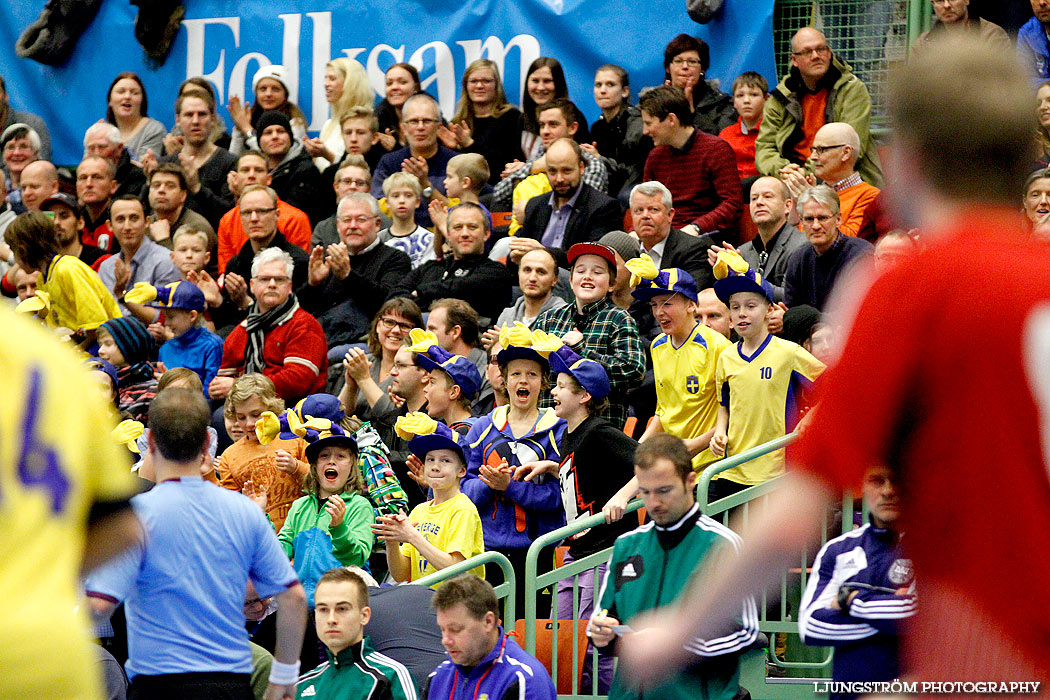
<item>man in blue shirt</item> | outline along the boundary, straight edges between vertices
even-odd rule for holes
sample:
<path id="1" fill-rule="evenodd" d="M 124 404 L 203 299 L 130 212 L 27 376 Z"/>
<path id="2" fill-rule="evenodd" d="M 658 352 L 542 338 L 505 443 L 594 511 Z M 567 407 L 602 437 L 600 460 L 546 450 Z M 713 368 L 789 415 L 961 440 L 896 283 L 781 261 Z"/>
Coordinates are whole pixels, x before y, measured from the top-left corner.
<path id="1" fill-rule="evenodd" d="M 253 581 L 260 598 L 276 596 L 278 603 L 276 648 L 266 700 L 294 696 L 307 609 L 305 593 L 263 512 L 243 495 L 220 488 L 200 478 L 200 463 L 208 457 L 210 412 L 201 392 L 172 388 L 160 393 L 151 405 L 149 451 L 156 471 L 157 487 L 131 500 L 145 532 L 144 542 L 91 575 L 85 584 L 89 605 L 97 617 L 107 617 L 120 602 L 125 602 L 129 641 L 129 659 L 126 669 L 131 681 L 129 696 L 171 699 L 250 697 L 251 654 L 244 622 L 243 602 L 248 581 Z"/>

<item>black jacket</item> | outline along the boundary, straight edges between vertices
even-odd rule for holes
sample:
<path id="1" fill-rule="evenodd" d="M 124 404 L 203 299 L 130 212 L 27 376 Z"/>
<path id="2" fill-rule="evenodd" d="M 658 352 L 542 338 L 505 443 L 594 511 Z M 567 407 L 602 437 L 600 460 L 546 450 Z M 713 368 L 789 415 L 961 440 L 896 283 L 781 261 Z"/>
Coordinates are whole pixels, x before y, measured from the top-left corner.
<path id="1" fill-rule="evenodd" d="M 586 242 L 596 242 L 607 232 L 621 229 L 623 224 L 623 214 L 617 201 L 586 183 L 581 183 L 579 196 L 566 224 L 564 235 L 560 247 L 564 252 L 575 243 Z M 534 239 L 541 240 L 554 212 L 550 203 L 551 193 L 548 192 L 534 197 L 527 202 L 523 219 L 522 228 L 518 235 Z M 557 261 L 564 266 L 567 260 Z"/>
<path id="2" fill-rule="evenodd" d="M 761 239 L 757 237 L 739 247 L 739 254 L 754 268 L 760 270 L 774 288 L 776 301 L 784 301 L 784 290 L 783 285 L 788 266 L 788 262 L 795 250 L 808 245 L 808 241 L 804 233 L 789 224 L 785 223 L 775 236 L 771 250 L 766 250 L 767 256 L 764 265 L 760 265 L 760 257 L 755 245 L 754 239 L 761 243 Z"/>
<path id="3" fill-rule="evenodd" d="M 705 81 L 706 89 L 700 96 L 694 91 L 695 108 L 694 113 L 693 126 L 716 137 L 726 127 L 736 122 L 738 117 L 732 102 L 732 96 L 722 92 L 710 81 Z"/>
<path id="4" fill-rule="evenodd" d="M 401 280 L 389 297 L 412 297 L 414 291 L 420 308 L 427 309 L 434 300 L 448 297 L 462 299 L 471 305 L 481 317 L 493 320 L 511 303 L 511 289 L 514 281 L 508 269 L 502 264 L 479 254 L 457 260 L 450 256 L 443 259 L 430 261 L 415 269 Z"/>
<path id="5" fill-rule="evenodd" d="M 667 237 L 660 265 L 660 269 L 675 268 L 683 269 L 693 277 L 699 290 L 714 286 L 713 272 L 707 258 L 708 249 L 717 242 L 708 234 L 697 236 L 691 236 L 678 229 L 672 228 Z"/>
<path id="6" fill-rule="evenodd" d="M 213 154 L 199 169 L 201 188 L 196 194 L 190 195 L 187 201 L 187 206 L 205 217 L 217 232 L 222 216 L 236 205 L 236 201 L 228 186 L 227 174 L 235 168 L 237 159 L 227 150 L 220 147 Z M 160 157 L 160 162 L 180 163 L 177 155 Z"/>
<path id="7" fill-rule="evenodd" d="M 640 110 L 636 105 L 622 110 L 609 122 L 602 115 L 591 126 L 591 136 L 606 166 L 609 176 L 609 191 L 622 201 L 629 195 L 629 189 L 642 181 L 644 167 L 646 159 L 653 146 L 651 138 L 643 134 L 643 125 Z"/>
<path id="8" fill-rule="evenodd" d="M 300 143 L 294 143 L 286 158 L 271 172 L 272 179 L 271 186 L 282 200 L 307 214 L 313 226 L 328 215 L 330 197 L 323 187 L 321 174 L 305 151 Z"/>

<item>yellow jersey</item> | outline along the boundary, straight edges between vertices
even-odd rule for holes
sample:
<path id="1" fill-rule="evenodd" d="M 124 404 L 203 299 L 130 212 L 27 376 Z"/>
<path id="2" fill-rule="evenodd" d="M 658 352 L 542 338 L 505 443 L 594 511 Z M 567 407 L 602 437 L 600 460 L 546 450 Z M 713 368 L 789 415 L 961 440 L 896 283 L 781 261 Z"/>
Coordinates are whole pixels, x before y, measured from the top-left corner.
<path id="1" fill-rule="evenodd" d="M 48 293 L 51 300 L 47 322 L 49 326 L 69 328 L 74 331 L 81 329 L 93 330 L 110 319 L 122 316 L 116 300 L 95 272 L 78 258 L 68 255 L 58 255 L 53 258 L 47 269 L 42 272 L 38 288 Z"/>
<path id="2" fill-rule="evenodd" d="M 721 405 L 729 409 L 727 456 L 737 454 L 784 435 L 797 425 L 799 412 L 796 400 L 801 390 L 807 390 L 825 369 L 825 365 L 796 343 L 770 335 L 752 356 L 744 356 L 741 343 L 722 353 L 718 361 L 716 379 Z M 748 486 L 759 484 L 783 473 L 785 468 L 784 449 L 780 449 L 715 476 Z"/>
<path id="3" fill-rule="evenodd" d="M 0 618 L 0 698 L 96 699 L 101 696 L 101 682 L 84 612 L 74 612 L 81 597 L 78 584 L 90 508 L 97 502 L 117 502 L 133 495 L 134 485 L 126 450 L 111 439 L 116 416 L 76 355 L 38 326 L 3 307 L 0 312 L 0 372 L 0 517 L 0 596 L 5 602 Z"/>
<path id="4" fill-rule="evenodd" d="M 435 507 L 430 501 L 417 505 L 410 514 L 409 521 L 428 543 L 447 553 L 460 552 L 466 559 L 484 552 L 482 525 L 477 509 L 471 500 L 462 492 Z M 410 582 L 438 571 L 415 547 L 407 543 L 402 543 L 399 551 L 410 560 Z M 484 579 L 486 569 L 483 565 L 469 571 Z"/>
<path id="5" fill-rule="evenodd" d="M 651 350 L 657 400 L 655 413 L 659 417 L 664 431 L 684 439 L 696 437 L 714 428 L 717 419 L 718 399 L 715 384 L 715 376 L 718 357 L 732 344 L 724 336 L 698 322 L 690 332 L 689 339 L 677 348 L 669 334 L 661 334 L 652 341 Z M 715 460 L 708 448 L 693 457 L 693 469 L 700 471 Z"/>

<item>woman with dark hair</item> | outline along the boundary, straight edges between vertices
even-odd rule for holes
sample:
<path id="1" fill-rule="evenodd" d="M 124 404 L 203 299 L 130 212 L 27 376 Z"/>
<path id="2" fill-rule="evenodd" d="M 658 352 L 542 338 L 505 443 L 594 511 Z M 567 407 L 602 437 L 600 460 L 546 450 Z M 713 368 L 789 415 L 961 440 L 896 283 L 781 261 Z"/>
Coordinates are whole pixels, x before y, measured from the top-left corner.
<path id="1" fill-rule="evenodd" d="M 539 57 L 531 63 L 527 71 L 525 89 L 522 98 L 522 127 L 521 142 L 523 155 L 527 161 L 541 154 L 542 143 L 539 136 L 539 128 L 536 107 L 558 98 L 570 99 L 563 69 L 558 60 L 552 57 Z M 579 143 L 590 143 L 590 135 L 586 118 L 574 104 L 578 128 L 574 138 Z"/>
<path id="2" fill-rule="evenodd" d="M 669 42 L 664 52 L 665 83 L 683 89 L 694 113 L 693 126 L 707 133 L 717 136 L 722 129 L 736 122 L 737 118 L 731 95 L 721 92 L 716 81 L 707 81 L 703 78 L 710 64 L 710 51 L 706 42 L 686 34 L 680 34 Z"/>
<path id="3" fill-rule="evenodd" d="M 132 159 L 141 160 L 150 149 L 157 155 L 162 154 L 163 142 L 167 132 L 166 127 L 160 122 L 147 116 L 148 99 L 144 85 L 138 75 L 132 72 L 122 72 L 114 78 L 107 93 L 106 121 L 118 127 L 124 145 L 128 150 Z"/>
<path id="4" fill-rule="evenodd" d="M 276 111 L 288 118 L 291 124 L 293 142 L 301 141 L 306 135 L 307 120 L 297 105 L 289 100 L 290 93 L 285 69 L 279 65 L 271 65 L 259 69 L 252 78 L 252 88 L 255 99 L 253 103 L 243 106 L 239 97 L 232 97 L 228 106 L 235 128 L 231 143 L 230 150 L 236 157 L 248 150 L 260 150 L 255 129 L 262 114 L 269 111 Z"/>
<path id="5" fill-rule="evenodd" d="M 390 372 L 394 364 L 394 358 L 400 348 L 409 342 L 409 333 L 414 328 L 422 328 L 424 324 L 421 311 L 414 301 L 405 297 L 394 297 L 385 302 L 372 320 L 367 340 L 368 352 L 366 356 L 371 365 L 369 374 L 382 390 L 386 391 L 391 383 Z M 341 387 L 337 386 L 332 388 L 338 395 L 347 414 L 361 414 L 367 411 L 368 405 L 364 398 L 358 396 L 356 382 L 351 381 L 348 373 L 344 369 L 342 381 L 347 382 Z"/>
<path id="6" fill-rule="evenodd" d="M 482 58 L 474 61 L 467 67 L 462 79 L 462 90 L 450 128 L 442 128 L 439 134 L 447 147 L 463 151 L 477 153 L 483 156 L 488 163 L 490 174 L 489 182 L 495 184 L 506 164 L 521 157 L 521 111 L 508 103 L 500 76 L 497 64 L 489 59 Z"/>
<path id="7" fill-rule="evenodd" d="M 615 195 L 620 192 L 622 202 L 629 194 L 630 188 L 641 182 L 646 158 L 653 145 L 652 140 L 644 135 L 640 109 L 630 104 L 630 89 L 628 72 L 620 66 L 606 63 L 597 69 L 594 80 L 594 99 L 602 114 L 591 126 L 591 136 L 593 144 L 581 144 L 581 148 L 591 154 L 602 158 L 609 174 L 609 192 Z"/>
<path id="8" fill-rule="evenodd" d="M 422 91 L 420 77 L 417 68 L 409 63 L 401 62 L 391 66 L 385 73 L 385 96 L 376 108 L 376 116 L 379 123 L 379 133 L 380 143 L 387 152 L 394 150 L 403 140 L 400 133 L 401 109 L 407 99 L 413 95 Z"/>
<path id="9" fill-rule="evenodd" d="M 1044 168 L 1050 165 L 1050 81 L 1043 81 L 1038 87 L 1036 93 L 1036 113 L 1038 124 L 1036 131 L 1036 142 L 1038 149 L 1038 155 L 1037 162 L 1040 167 Z"/>

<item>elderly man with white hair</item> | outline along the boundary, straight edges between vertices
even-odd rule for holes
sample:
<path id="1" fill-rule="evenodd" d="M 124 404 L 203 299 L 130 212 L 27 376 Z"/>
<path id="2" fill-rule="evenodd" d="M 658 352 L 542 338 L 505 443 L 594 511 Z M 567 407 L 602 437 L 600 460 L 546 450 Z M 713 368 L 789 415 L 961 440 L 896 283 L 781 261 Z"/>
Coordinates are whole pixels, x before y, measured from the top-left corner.
<path id="1" fill-rule="evenodd" d="M 116 171 L 114 178 L 119 185 L 113 196 L 115 198 L 126 194 L 130 194 L 141 197 L 147 188 L 146 177 L 141 167 L 133 162 L 129 151 L 125 147 L 119 130 L 115 125 L 100 121 L 93 124 L 87 129 L 83 140 L 84 158 L 91 156 L 99 156 L 112 163 Z"/>
<path id="2" fill-rule="evenodd" d="M 327 345 L 324 332 L 316 319 L 300 307 L 292 286 L 294 262 L 289 254 L 279 248 L 269 247 L 257 254 L 251 264 L 251 289 L 254 299 L 246 319 L 236 326 L 225 340 L 220 370 L 209 386 L 209 394 L 214 399 L 226 398 L 236 377 L 248 373 L 262 373 L 273 381 L 278 394 L 289 405 L 310 394 L 322 391 L 327 377 Z"/>

